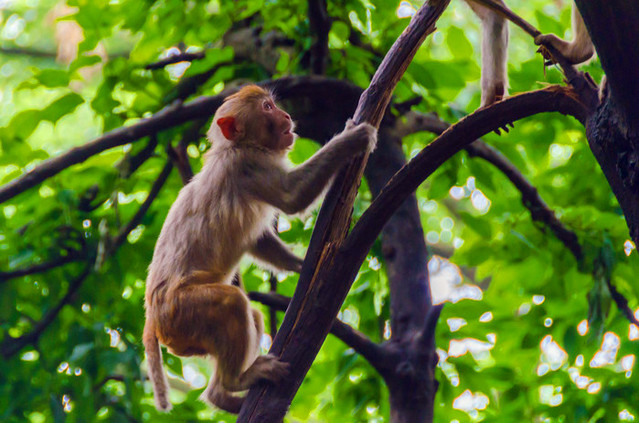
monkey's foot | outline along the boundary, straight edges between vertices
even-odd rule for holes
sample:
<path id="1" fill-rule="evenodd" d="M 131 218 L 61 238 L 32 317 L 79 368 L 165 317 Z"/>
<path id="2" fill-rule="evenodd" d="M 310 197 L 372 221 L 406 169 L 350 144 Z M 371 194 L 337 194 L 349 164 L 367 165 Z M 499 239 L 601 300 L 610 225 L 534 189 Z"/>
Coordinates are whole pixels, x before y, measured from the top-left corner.
<path id="1" fill-rule="evenodd" d="M 244 397 L 235 396 L 218 386 L 213 386 L 209 385 L 200 397 L 200 399 L 211 404 L 216 407 L 233 414 L 238 414 L 244 401 Z"/>
<path id="2" fill-rule="evenodd" d="M 281 381 L 284 377 L 288 375 L 290 370 L 290 364 L 279 360 L 276 356 L 268 355 L 259 356 L 251 367 L 255 367 L 256 373 L 258 374 L 258 378 L 265 380 L 271 381 L 276 383 Z"/>

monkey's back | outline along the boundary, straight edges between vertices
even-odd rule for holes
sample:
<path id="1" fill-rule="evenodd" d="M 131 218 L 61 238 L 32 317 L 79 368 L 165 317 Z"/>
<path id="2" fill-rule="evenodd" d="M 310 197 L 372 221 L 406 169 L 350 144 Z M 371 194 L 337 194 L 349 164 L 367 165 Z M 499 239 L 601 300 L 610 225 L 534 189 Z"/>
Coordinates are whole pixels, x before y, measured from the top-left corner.
<path id="1" fill-rule="evenodd" d="M 205 271 L 218 276 L 220 280 L 212 280 L 211 283 L 230 283 L 239 260 L 272 223 L 275 211 L 273 207 L 249 196 L 240 184 L 240 172 L 246 172 L 246 152 L 228 146 L 214 147 L 207 154 L 203 169 L 180 192 L 168 214 L 155 247 L 153 258 L 149 268 L 146 291 L 148 300 L 157 287 L 174 285 L 183 277 L 195 271 Z"/>

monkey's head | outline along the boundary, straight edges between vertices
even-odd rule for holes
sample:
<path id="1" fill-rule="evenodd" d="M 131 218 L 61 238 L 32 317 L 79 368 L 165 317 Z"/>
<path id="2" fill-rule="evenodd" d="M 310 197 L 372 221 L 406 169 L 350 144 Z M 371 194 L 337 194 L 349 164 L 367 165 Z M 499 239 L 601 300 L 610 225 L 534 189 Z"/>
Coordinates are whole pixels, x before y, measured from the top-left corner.
<path id="1" fill-rule="evenodd" d="M 216 126 L 220 130 L 221 136 L 239 146 L 244 145 L 256 145 L 277 151 L 284 151 L 292 145 L 296 136 L 294 132 L 294 124 L 289 114 L 277 107 L 271 94 L 259 86 L 251 85 L 242 88 L 239 92 L 228 97 L 216 113 L 209 134 L 211 141 L 215 142 L 216 132 Z"/>

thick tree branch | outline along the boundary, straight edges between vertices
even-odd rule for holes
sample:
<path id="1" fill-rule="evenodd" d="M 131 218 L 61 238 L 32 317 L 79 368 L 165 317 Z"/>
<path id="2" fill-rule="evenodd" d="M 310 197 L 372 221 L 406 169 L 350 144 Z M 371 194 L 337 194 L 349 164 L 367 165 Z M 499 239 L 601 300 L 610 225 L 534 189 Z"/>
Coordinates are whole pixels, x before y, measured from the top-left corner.
<path id="1" fill-rule="evenodd" d="M 153 184 L 145 200 L 134 215 L 124 227 L 122 227 L 111 243 L 107 253 L 108 256 L 112 255 L 125 241 L 129 233 L 139 225 L 148 210 L 167 180 L 173 168 L 173 163 L 169 159 Z"/>
<path id="2" fill-rule="evenodd" d="M 268 422 L 278 422 L 282 420 L 291 401 L 316 355 L 352 283 L 355 270 L 341 266 L 342 258 L 338 253 L 338 247 L 344 239 L 348 230 L 355 195 L 368 155 L 354 160 L 337 177 L 325 199 L 320 212 L 294 296 L 270 352 L 280 356 L 283 361 L 291 363 L 291 372 L 286 382 L 275 386 L 256 385 L 249 391 L 237 421 Z M 448 0 L 432 0 L 425 3 L 415 15 L 404 32 L 394 44 L 375 74 L 369 87 L 362 95 L 354 116 L 354 122 L 368 122 L 378 127 L 389 102 L 392 91 L 426 36 L 434 30 L 434 24 L 448 5 Z"/>
<path id="3" fill-rule="evenodd" d="M 555 235 L 572 253 L 579 263 L 583 258 L 583 253 L 576 234 L 567 228 L 557 218 L 555 214 L 539 195 L 538 191 L 512 163 L 498 150 L 480 140 L 478 140 L 465 147 L 471 157 L 480 157 L 493 165 L 505 175 L 522 194 L 522 203 L 530 212 L 533 220 L 548 226 Z M 401 132 L 424 130 L 440 135 L 451 125 L 434 115 L 425 115 L 412 112 L 408 114 L 406 126 L 401 128 Z"/>
<path id="4" fill-rule="evenodd" d="M 363 258 L 377 236 L 381 228 L 404 200 L 433 172 L 445 161 L 478 138 L 516 120 L 539 113 L 555 111 L 573 116 L 580 120 L 585 118 L 587 112 L 583 104 L 579 102 L 570 88 L 554 86 L 541 90 L 520 94 L 506 99 L 470 114 L 451 126 L 434 141 L 427 146 L 393 177 L 364 213 L 354 227 L 342 248 L 348 256 Z"/>

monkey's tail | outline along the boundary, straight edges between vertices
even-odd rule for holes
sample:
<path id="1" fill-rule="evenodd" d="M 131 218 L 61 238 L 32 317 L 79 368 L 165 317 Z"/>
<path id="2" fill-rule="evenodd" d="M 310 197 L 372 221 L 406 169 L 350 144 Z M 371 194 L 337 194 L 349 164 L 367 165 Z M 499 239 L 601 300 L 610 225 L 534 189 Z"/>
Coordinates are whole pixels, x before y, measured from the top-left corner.
<path id="1" fill-rule="evenodd" d="M 172 408 L 168 398 L 169 392 L 168 382 L 162 364 L 162 354 L 152 319 L 147 317 L 144 328 L 143 341 L 147 358 L 148 372 L 153 388 L 156 407 L 159 411 L 167 412 Z"/>

